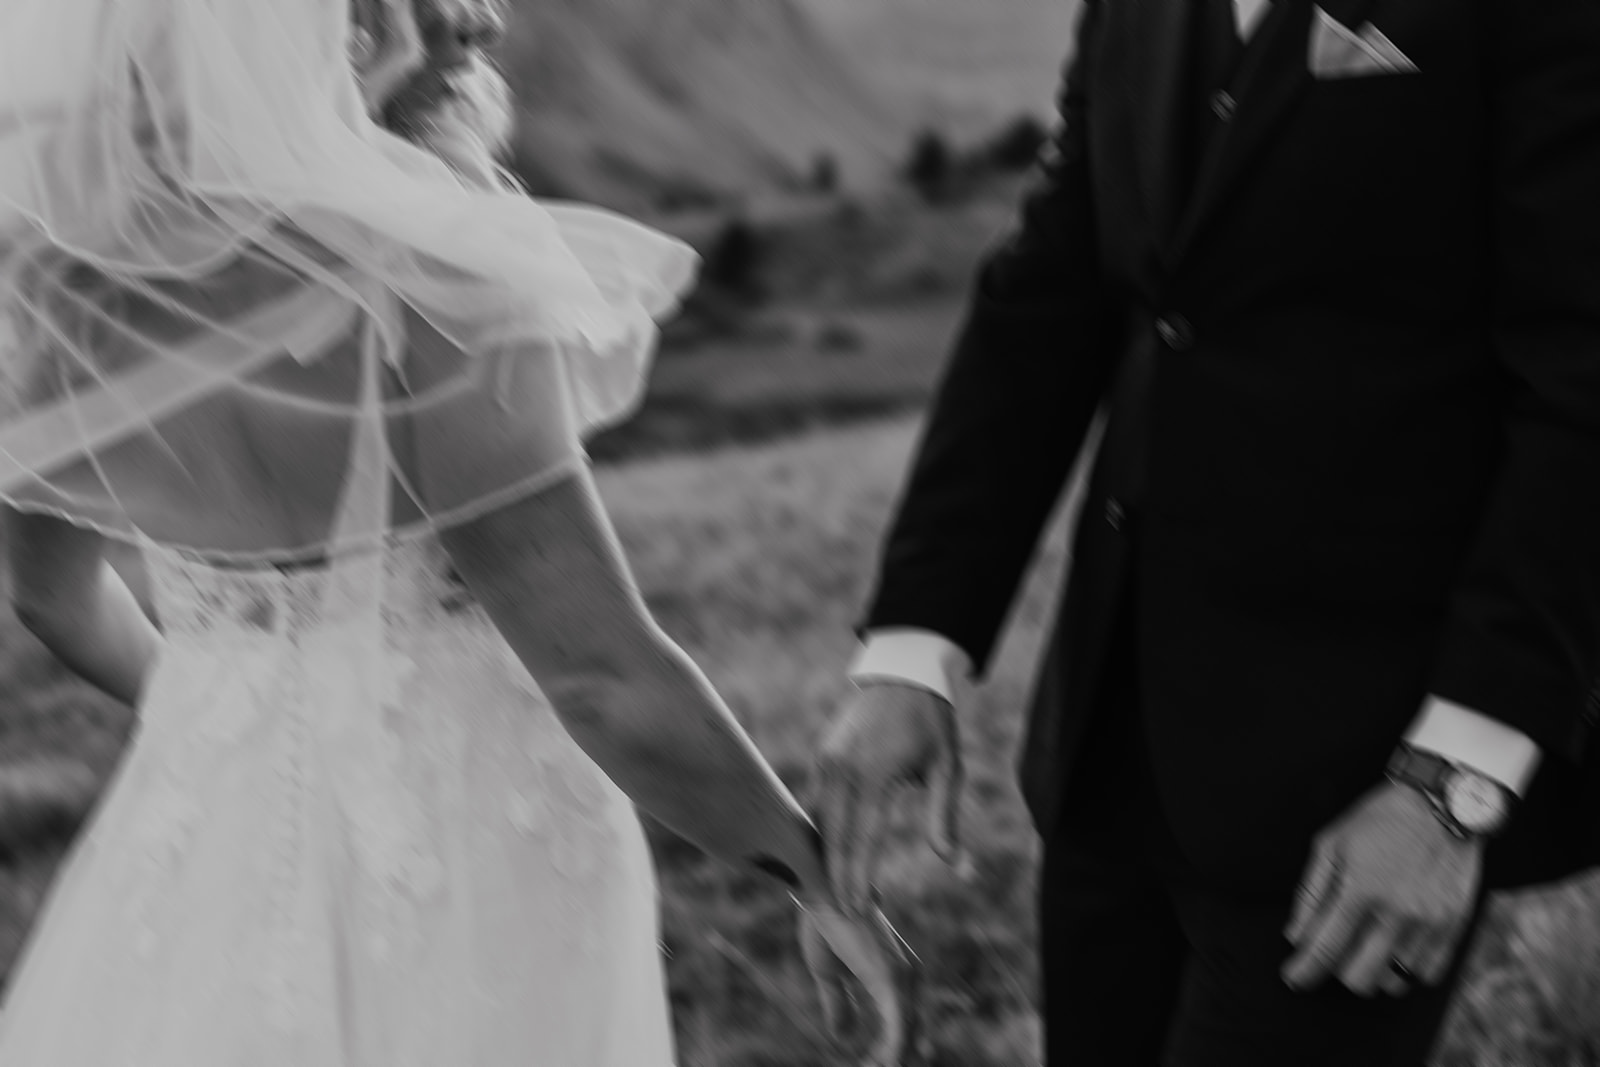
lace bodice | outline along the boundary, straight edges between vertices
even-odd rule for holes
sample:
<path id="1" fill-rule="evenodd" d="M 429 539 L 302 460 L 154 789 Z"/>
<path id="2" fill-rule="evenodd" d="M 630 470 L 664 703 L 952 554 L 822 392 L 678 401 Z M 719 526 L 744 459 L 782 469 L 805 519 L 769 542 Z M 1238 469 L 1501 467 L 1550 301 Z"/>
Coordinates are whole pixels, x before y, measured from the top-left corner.
<path id="1" fill-rule="evenodd" d="M 257 640 L 267 635 L 295 643 L 316 632 L 349 623 L 360 614 L 372 591 L 366 584 L 371 571 L 314 563 L 296 567 L 214 565 L 179 553 L 153 547 L 146 550 L 155 584 L 157 612 L 165 635 L 182 643 L 240 637 Z M 450 577 L 448 559 L 435 540 L 413 540 L 389 547 L 376 565 L 383 578 L 378 597 L 389 643 L 404 642 L 412 628 L 468 619 L 476 625 L 488 625 L 473 608 L 464 588 Z"/>
<path id="2" fill-rule="evenodd" d="M 362 951 L 373 967 L 423 966 L 429 912 L 453 907 L 451 871 L 466 863 L 534 863 L 549 875 L 528 880 L 546 885 L 570 951 L 587 952 L 598 931 L 585 912 L 613 875 L 619 840 L 635 819 L 630 803 L 569 738 L 538 688 L 482 611 L 452 578 L 438 546 L 421 542 L 392 549 L 371 564 L 382 572 L 382 595 L 374 615 L 367 584 L 373 570 L 330 568 L 229 570 L 154 550 L 149 558 L 167 651 L 142 705 L 140 744 L 160 757 L 157 789 L 135 832 L 140 860 L 127 897 L 145 931 L 139 942 L 146 952 L 168 935 L 150 917 L 160 909 L 162 881 L 181 867 L 206 814 L 201 782 L 244 750 L 269 749 L 272 773 L 258 785 L 263 803 L 274 806 L 272 840 L 261 843 L 264 875 L 272 883 L 275 914 L 261 978 L 279 1023 L 293 1027 L 307 1007 L 290 979 L 308 933 L 298 915 L 299 871 L 330 832 L 343 839 L 353 861 L 351 913 L 361 930 Z M 488 999 L 505 995 L 490 982 L 479 993 Z"/>

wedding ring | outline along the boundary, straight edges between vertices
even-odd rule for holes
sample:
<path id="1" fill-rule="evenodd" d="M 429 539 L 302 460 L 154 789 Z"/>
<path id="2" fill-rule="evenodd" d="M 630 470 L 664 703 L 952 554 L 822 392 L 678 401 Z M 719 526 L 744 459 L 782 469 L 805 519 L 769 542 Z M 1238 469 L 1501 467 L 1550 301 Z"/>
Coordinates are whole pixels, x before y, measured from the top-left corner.
<path id="1" fill-rule="evenodd" d="M 1389 962 L 1389 969 L 1393 975 L 1408 984 L 1414 984 L 1416 979 L 1414 974 L 1407 965 L 1397 958 L 1392 958 Z"/>

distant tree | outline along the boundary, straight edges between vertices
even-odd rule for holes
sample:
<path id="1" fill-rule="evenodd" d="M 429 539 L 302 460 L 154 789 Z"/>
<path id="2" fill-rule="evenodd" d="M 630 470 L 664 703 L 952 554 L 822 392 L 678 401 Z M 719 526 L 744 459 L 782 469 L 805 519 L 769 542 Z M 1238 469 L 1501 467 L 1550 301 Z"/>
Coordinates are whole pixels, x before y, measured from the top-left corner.
<path id="1" fill-rule="evenodd" d="M 856 233 L 868 227 L 873 220 L 871 211 L 862 201 L 854 197 L 846 196 L 839 200 L 830 215 L 831 224 L 846 233 Z"/>
<path id="2" fill-rule="evenodd" d="M 814 159 L 809 183 L 812 190 L 822 194 L 831 194 L 837 190 L 839 182 L 838 162 L 831 153 L 821 152 Z"/>
<path id="3" fill-rule="evenodd" d="M 851 323 L 830 320 L 819 328 L 814 341 L 816 349 L 821 352 L 835 355 L 857 353 L 864 347 L 864 339 L 860 330 Z"/>
<path id="4" fill-rule="evenodd" d="M 914 139 L 904 169 L 904 175 L 909 184 L 930 201 L 941 199 L 947 190 L 952 174 L 954 160 L 952 150 L 942 135 L 932 129 L 924 129 Z"/>
<path id="5" fill-rule="evenodd" d="M 726 223 L 706 251 L 702 268 L 702 280 L 732 295 L 753 301 L 761 299 L 765 292 L 760 276 L 764 258 L 763 242 L 755 227 L 744 217 L 736 216 Z"/>
<path id="6" fill-rule="evenodd" d="M 691 183 L 683 182 L 673 183 L 659 182 L 651 193 L 651 201 L 657 210 L 667 213 L 713 209 L 726 204 L 726 200 L 714 190 Z"/>
<path id="7" fill-rule="evenodd" d="M 1036 164 L 1049 135 L 1043 123 L 1034 115 L 1022 115 L 1013 120 L 997 134 L 989 144 L 985 153 L 990 164 L 997 169 L 1004 171 L 1019 171 L 1028 169 Z"/>

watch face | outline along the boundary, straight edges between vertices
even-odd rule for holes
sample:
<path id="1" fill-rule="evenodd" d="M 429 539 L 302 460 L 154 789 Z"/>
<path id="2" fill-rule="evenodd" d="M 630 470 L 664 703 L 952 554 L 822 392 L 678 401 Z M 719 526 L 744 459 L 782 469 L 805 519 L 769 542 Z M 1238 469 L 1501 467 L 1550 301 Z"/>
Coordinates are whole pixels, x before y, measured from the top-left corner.
<path id="1" fill-rule="evenodd" d="M 1453 774 L 1446 786 L 1445 797 L 1448 813 L 1469 833 L 1486 833 L 1496 829 L 1509 813 L 1504 793 L 1499 785 L 1486 777 L 1471 773 Z"/>

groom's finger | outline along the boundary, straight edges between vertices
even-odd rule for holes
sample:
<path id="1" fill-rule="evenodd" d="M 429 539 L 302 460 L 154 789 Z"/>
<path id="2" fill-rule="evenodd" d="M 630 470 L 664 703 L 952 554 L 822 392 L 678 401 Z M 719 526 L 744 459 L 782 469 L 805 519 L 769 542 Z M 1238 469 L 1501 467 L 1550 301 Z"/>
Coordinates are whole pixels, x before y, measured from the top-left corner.
<path id="1" fill-rule="evenodd" d="M 835 767 L 825 766 L 822 774 L 815 806 L 828 854 L 828 872 L 831 892 L 842 898 L 847 884 L 847 873 L 853 860 L 857 833 L 856 780 L 853 774 Z"/>
<path id="2" fill-rule="evenodd" d="M 803 912 L 800 915 L 799 943 L 802 956 L 813 981 L 819 1005 L 829 1037 L 837 1041 L 843 1018 L 843 1007 L 838 974 L 840 965 L 813 917 Z"/>
<path id="3" fill-rule="evenodd" d="M 1414 989 L 1413 981 L 1421 981 L 1420 961 L 1422 952 L 1426 946 L 1430 931 L 1426 924 L 1414 919 L 1403 924 L 1400 934 L 1395 938 L 1391 951 L 1391 960 L 1400 964 L 1400 969 L 1386 963 L 1377 980 L 1377 988 L 1391 996 L 1400 997 L 1410 994 Z"/>
<path id="4" fill-rule="evenodd" d="M 933 772 L 928 795 L 929 835 L 931 847 L 940 858 L 952 867 L 962 868 L 965 859 L 961 846 L 960 809 L 965 789 L 965 765 L 958 741 L 951 739 L 947 745 L 945 755 Z"/>
<path id="5" fill-rule="evenodd" d="M 1333 898 L 1336 891 L 1339 871 L 1339 851 L 1333 843 L 1319 840 L 1314 846 L 1314 850 L 1295 900 L 1290 921 L 1285 931 L 1285 938 L 1294 943 L 1299 943 L 1311 922 Z"/>
<path id="6" fill-rule="evenodd" d="M 1309 925 L 1299 949 L 1283 968 L 1283 978 L 1290 987 L 1304 990 L 1314 988 L 1335 971 L 1355 946 L 1369 919 L 1368 913 L 1357 897 L 1344 891 L 1342 887 L 1334 890 L 1332 902 Z"/>
<path id="7" fill-rule="evenodd" d="M 1363 925 L 1361 934 L 1353 936 L 1345 952 L 1338 974 L 1345 987 L 1360 996 L 1371 996 L 1378 991 L 1386 973 L 1390 971 L 1392 960 L 1406 965 L 1408 958 L 1402 950 L 1402 938 L 1405 928 L 1401 920 L 1391 914 L 1380 913 Z"/>
<path id="8" fill-rule="evenodd" d="M 890 825 L 891 799 L 890 792 L 879 783 L 856 791 L 854 801 L 855 811 L 850 850 L 843 865 L 843 883 L 839 896 L 844 906 L 858 913 L 865 913 L 871 905 L 872 887 L 885 846 L 886 831 Z"/>
<path id="9" fill-rule="evenodd" d="M 1461 942 L 1469 920 L 1467 914 L 1442 925 L 1431 927 L 1416 950 L 1417 963 L 1414 969 L 1420 981 L 1431 986 L 1441 982 L 1462 946 Z"/>

